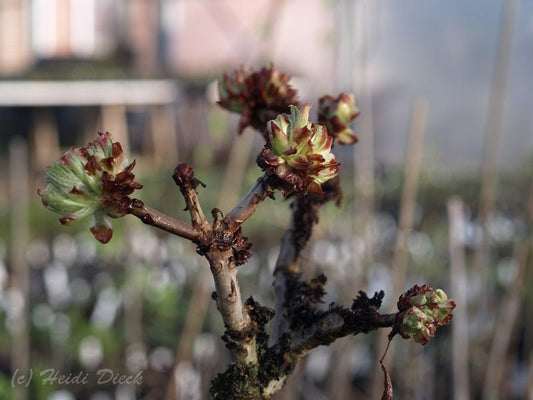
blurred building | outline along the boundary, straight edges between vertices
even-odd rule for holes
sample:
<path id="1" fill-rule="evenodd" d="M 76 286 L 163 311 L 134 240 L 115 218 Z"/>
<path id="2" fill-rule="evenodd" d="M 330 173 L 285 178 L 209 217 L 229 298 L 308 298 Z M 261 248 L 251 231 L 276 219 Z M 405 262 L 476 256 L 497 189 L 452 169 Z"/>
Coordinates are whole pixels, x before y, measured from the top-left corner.
<path id="1" fill-rule="evenodd" d="M 29 69 L 42 60 L 88 59 L 97 60 L 113 57 L 122 52 L 132 52 L 136 64 L 141 72 L 150 72 L 156 69 L 159 54 L 159 33 L 158 18 L 160 2 L 140 0 L 117 1 L 107 0 L 8 0 L 0 2 L 0 74 L 5 75 L 13 75 Z"/>
<path id="2" fill-rule="evenodd" d="M 242 65 L 264 65 L 273 62 L 292 75 L 304 98 L 329 91 L 341 77 L 334 75 L 335 47 L 331 37 L 335 32 L 335 7 L 322 0 L 217 0 L 0 0 L 0 124 L 3 128 L 2 140 L 19 134 L 28 138 L 36 152 L 41 152 L 37 164 L 44 166 L 61 147 L 83 141 L 97 130 L 109 130 L 124 144 L 130 138 L 134 148 L 140 151 L 151 140 L 145 137 L 157 136 L 162 139 L 151 139 L 153 148 L 171 149 L 163 139 L 177 136 L 184 142 L 180 148 L 195 147 L 196 142 L 189 140 L 192 124 L 198 137 L 209 138 L 205 127 L 206 111 L 205 84 L 223 71 Z M 146 80 L 142 85 L 138 78 Z"/>
<path id="3" fill-rule="evenodd" d="M 8 74 L 12 74 L 26 68 L 33 62 L 30 33 L 30 20 L 28 17 L 30 14 L 30 7 L 28 2 L 24 0 L 0 1 L 0 74 L 4 75 Z"/>
<path id="4" fill-rule="evenodd" d="M 59 60 L 114 60 L 126 68 L 131 68 L 134 75 L 146 76 L 161 75 L 170 73 L 198 77 L 212 74 L 216 70 L 242 63 L 266 62 L 277 59 L 294 60 L 288 65 L 300 73 L 323 74 L 331 64 L 332 57 L 326 57 L 324 51 L 331 51 L 331 44 L 326 42 L 334 25 L 332 8 L 322 1 L 307 2 L 302 0 L 284 1 L 256 0 L 252 2 L 243 0 L 205 1 L 162 0 L 3 0 L 0 4 L 0 76 L 17 76 L 44 62 Z M 293 29 L 297 26 L 304 26 L 305 21 L 314 21 L 303 29 Z"/>
<path id="5" fill-rule="evenodd" d="M 485 2 L 481 7 L 454 0 L 447 2 L 369 2 L 352 0 L 0 0 L 0 79 L 58 79 L 81 80 L 140 78 L 184 78 L 196 92 L 209 79 L 239 65 L 262 65 L 272 62 L 293 76 L 302 98 L 313 102 L 319 95 L 341 91 L 355 91 L 362 113 L 356 124 L 363 125 L 374 131 L 376 160 L 387 165 L 403 160 L 412 102 L 417 97 L 426 98 L 429 105 L 426 154 L 433 165 L 462 165 L 477 168 L 481 159 L 488 112 L 487 107 L 497 56 L 503 1 Z M 533 2 L 522 2 L 515 25 L 505 101 L 502 128 L 506 133 L 506 140 L 502 142 L 501 159 L 513 162 L 530 155 L 533 142 L 531 131 L 529 76 L 532 56 L 533 30 Z M 9 110 L 0 110 L 0 124 L 10 130 L 7 118 L 14 114 Z M 25 128 L 11 129 L 24 132 Z"/>

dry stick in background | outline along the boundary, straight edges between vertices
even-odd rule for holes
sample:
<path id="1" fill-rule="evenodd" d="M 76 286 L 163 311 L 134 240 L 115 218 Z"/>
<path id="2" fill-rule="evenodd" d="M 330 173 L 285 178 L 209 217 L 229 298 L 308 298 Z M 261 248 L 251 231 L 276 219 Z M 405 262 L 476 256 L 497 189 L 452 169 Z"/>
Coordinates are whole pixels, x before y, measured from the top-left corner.
<path id="1" fill-rule="evenodd" d="M 137 367 L 130 360 L 129 364 L 127 359 L 137 352 L 144 352 L 147 350 L 144 345 L 143 338 L 143 283 L 142 266 L 137 256 L 132 254 L 132 243 L 128 240 L 131 236 L 133 227 L 133 221 L 125 220 L 125 232 L 123 244 L 127 250 L 124 266 L 128 269 L 123 293 L 124 299 L 124 339 L 126 344 L 125 361 L 129 373 L 136 374 L 139 370 L 130 370 L 129 367 Z M 116 123 L 123 124 L 124 133 L 123 137 L 129 137 L 125 115 L 121 115 L 121 108 L 113 110 L 106 110 L 107 117 L 102 110 L 102 118 L 116 118 Z M 137 388 L 135 384 L 129 384 L 127 388 L 129 396 L 134 396 Z M 125 112 L 125 107 L 122 112 Z"/>
<path id="2" fill-rule="evenodd" d="M 355 287 L 365 287 L 359 283 L 364 283 L 367 271 L 372 262 L 372 256 L 374 245 L 373 229 L 374 215 L 374 203 L 375 191 L 374 182 L 375 178 L 374 173 L 374 132 L 372 106 L 372 94 L 369 76 L 371 72 L 368 61 L 368 45 L 364 45 L 361 53 L 360 84 L 363 93 L 361 97 L 361 109 L 365 111 L 359 116 L 361 135 L 361 139 L 357 146 L 354 146 L 354 157 L 355 161 L 354 182 L 355 196 L 354 196 L 356 215 L 354 221 L 354 241 L 363 242 L 361 258 L 362 270 L 360 274 L 361 278 Z M 358 254 L 360 250 L 354 245 L 353 253 Z M 368 36 L 364 42 L 368 42 Z"/>
<path id="3" fill-rule="evenodd" d="M 175 163 L 179 160 L 178 153 L 178 143 L 176 131 L 176 118 L 174 105 L 155 105 L 150 108 L 151 113 L 150 117 L 151 127 L 151 135 L 153 158 L 152 162 L 156 162 L 157 165 L 170 162 Z"/>
<path id="4" fill-rule="evenodd" d="M 491 347 L 485 380 L 484 391 L 484 399 L 497 399 L 502 391 L 505 374 L 509 366 L 507 354 L 511 340 L 513 330 L 516 324 L 522 302 L 526 271 L 528 262 L 528 252 L 530 243 L 528 239 L 524 239 L 516 243 L 514 259 L 518 267 L 518 271 L 511 285 L 500 309 L 499 316 L 495 324 L 496 327 Z"/>
<path id="5" fill-rule="evenodd" d="M 412 230 L 415 217 L 416 195 L 419 177 L 428 105 L 426 99 L 418 98 L 413 102 L 411 123 L 404 175 L 404 180 L 399 215 L 398 231 L 395 246 L 392 268 L 391 288 L 389 292 L 389 301 L 388 306 L 389 310 L 394 309 L 395 303 L 392 299 L 401 294 L 406 278 L 409 255 L 407 250 L 408 240 Z M 387 332 L 383 330 L 378 333 L 378 346 L 375 354 L 383 354 L 387 345 Z M 377 398 L 382 391 L 380 379 L 374 379 L 373 398 Z M 375 377 L 380 376 L 380 369 L 376 367 Z M 394 343 L 391 343 L 390 351 L 394 356 Z"/>
<path id="6" fill-rule="evenodd" d="M 500 27 L 500 33 L 495 66 L 490 91 L 490 95 L 485 130 L 485 145 L 482 166 L 482 175 L 480 199 L 480 206 L 478 218 L 482 231 L 481 243 L 476 249 L 474 260 L 474 269 L 478 271 L 487 265 L 488 257 L 489 239 L 487 229 L 487 224 L 494 207 L 494 203 L 497 183 L 498 157 L 502 132 L 502 124 L 505 105 L 508 78 L 511 59 L 516 17 L 520 0 L 505 0 Z"/>
<path id="7" fill-rule="evenodd" d="M 342 6 L 339 26 L 346 26 L 347 34 L 336 42 L 347 42 L 350 48 L 354 46 L 358 37 L 361 44 L 359 53 L 349 51 L 345 53 L 353 58 L 348 61 L 351 68 L 349 79 L 358 87 L 358 108 L 363 111 L 358 118 L 357 130 L 360 141 L 353 147 L 354 165 L 354 187 L 353 208 L 355 212 L 352 225 L 347 228 L 352 230 L 351 251 L 355 255 L 352 268 L 348 270 L 347 280 L 341 287 L 341 299 L 346 300 L 353 296 L 353 288 L 367 288 L 367 272 L 372 264 L 375 238 L 373 229 L 375 188 L 374 183 L 374 136 L 371 77 L 372 71 L 369 60 L 369 51 L 373 44 L 369 31 L 369 22 L 374 20 L 373 11 L 367 2 L 344 2 Z M 352 394 L 350 359 L 353 343 L 348 341 L 342 341 L 332 345 L 332 358 L 336 361 L 331 363 L 330 378 L 327 383 L 327 393 L 339 398 L 349 398 Z M 360 65 L 357 69 L 355 62 Z M 359 22 L 354 25 L 353 21 Z"/>
<path id="8" fill-rule="evenodd" d="M 113 132 L 115 140 L 121 144 L 125 152 L 129 152 L 131 148 L 130 145 L 127 127 L 126 112 L 126 105 L 106 105 L 101 107 L 101 127 L 106 127 L 98 130 L 104 132 L 106 131 Z"/>
<path id="9" fill-rule="evenodd" d="M 533 365 L 530 365 L 529 378 L 529 383 L 527 397 L 525 397 L 529 400 L 533 400 Z"/>
<path id="10" fill-rule="evenodd" d="M 33 111 L 33 122 L 34 128 L 31 135 L 31 153 L 35 155 L 32 158 L 33 164 L 36 169 L 40 171 L 45 169 L 49 162 L 49 160 L 57 158 L 60 154 L 59 136 L 53 113 L 49 108 L 38 108 Z"/>
<path id="11" fill-rule="evenodd" d="M 480 286 L 488 288 L 487 281 L 489 276 L 482 271 L 488 271 L 489 260 L 489 242 L 488 223 L 493 211 L 497 186 L 498 164 L 498 157 L 502 133 L 503 115 L 506 103 L 506 93 L 511 60 L 513 40 L 516 22 L 519 0 L 505 0 L 501 17 L 497 51 L 490 91 L 489 101 L 485 126 L 484 153 L 482 164 L 482 176 L 480 193 L 478 221 L 480 226 L 481 240 L 474 253 L 473 266 L 473 273 L 478 273 L 484 281 Z M 472 373 L 476 376 L 482 376 L 484 373 L 483 369 L 486 364 L 486 347 L 488 343 L 490 332 L 482 332 L 478 341 L 479 344 L 472 343 L 472 358 L 480 361 Z M 487 306 L 487 296 L 478 296 L 478 304 L 472 304 L 470 312 L 474 314 L 481 313 Z"/>
<path id="12" fill-rule="evenodd" d="M 530 356 L 529 369 L 529 382 L 527 396 L 527 400 L 533 400 L 533 357 Z M 533 228 L 533 183 L 530 187 L 529 199 L 528 210 L 528 215 L 530 226 L 530 236 Z M 530 258 L 529 263 L 533 265 L 533 237 L 530 237 Z M 526 279 L 532 277 L 533 268 L 530 265 L 529 269 L 529 276 L 525 279 L 530 283 L 533 279 Z M 529 354 L 533 356 L 533 351 Z"/>
<path id="13" fill-rule="evenodd" d="M 27 375 L 30 365 L 29 330 L 28 320 L 29 308 L 29 273 L 25 255 L 29 239 L 28 224 L 28 187 L 29 183 L 27 146 L 25 141 L 18 136 L 11 141 L 9 149 L 9 158 L 11 217 L 11 255 L 10 259 L 11 269 L 11 289 L 16 296 L 12 296 L 16 301 L 11 304 L 9 313 L 14 315 L 10 315 L 10 325 L 12 338 L 11 355 L 12 374 Z M 27 386 L 23 384 L 18 384 L 13 387 L 14 400 L 27 400 Z"/>
<path id="14" fill-rule="evenodd" d="M 487 368 L 485 377 L 484 392 L 484 398 L 488 399 L 497 398 L 502 394 L 502 386 L 504 382 L 505 373 L 508 366 L 508 351 L 512 336 L 523 300 L 523 295 L 529 261 L 528 257 L 531 258 L 531 247 L 532 243 L 531 238 L 526 236 L 520 240 L 515 244 L 514 255 L 514 260 L 518 268 L 518 272 L 509 288 L 500 308 L 498 317 L 495 323 L 495 329 Z M 533 183 L 530 187 L 528 202 L 525 208 L 528 209 L 529 227 L 533 227 Z"/>
<path id="15" fill-rule="evenodd" d="M 138 352 L 144 352 L 148 351 L 143 340 L 143 269 L 144 265 L 135 252 L 134 246 L 130 240 L 132 234 L 134 221 L 126 220 L 124 226 L 124 231 L 123 246 L 127 251 L 123 265 L 127 270 L 123 293 L 124 325 L 124 339 L 126 346 L 125 359 L 125 364 L 130 374 L 137 374 L 142 367 L 142 364 L 130 361 L 135 359 L 134 354 Z M 127 390 L 130 396 L 134 398 L 138 385 L 128 384 Z"/>
<path id="16" fill-rule="evenodd" d="M 167 389 L 167 399 L 170 400 L 180 399 L 180 389 L 178 386 L 177 373 L 180 362 L 185 361 L 191 361 L 193 356 L 192 351 L 195 339 L 201 331 L 211 298 L 209 292 L 211 287 L 210 280 L 210 272 L 206 269 L 201 269 L 197 275 L 193 289 L 190 304 L 188 308 L 184 325 L 177 348 L 173 370 Z M 226 210 L 238 201 L 236 188 L 241 188 L 253 144 L 254 132 L 245 132 L 245 134 L 239 136 L 235 136 L 228 159 L 228 164 L 225 173 L 222 185 L 218 198 L 217 204 L 222 210 Z"/>
<path id="17" fill-rule="evenodd" d="M 457 197 L 451 197 L 447 204 L 449 224 L 449 244 L 451 279 L 451 287 L 452 295 L 458 305 L 455 310 L 454 315 L 454 323 L 452 329 L 453 347 L 452 351 L 453 363 L 453 391 L 455 400 L 470 400 L 468 361 L 469 333 L 468 326 L 467 303 L 467 276 L 465 264 L 465 252 L 463 244 L 465 236 L 464 213 L 464 206 L 462 200 Z"/>

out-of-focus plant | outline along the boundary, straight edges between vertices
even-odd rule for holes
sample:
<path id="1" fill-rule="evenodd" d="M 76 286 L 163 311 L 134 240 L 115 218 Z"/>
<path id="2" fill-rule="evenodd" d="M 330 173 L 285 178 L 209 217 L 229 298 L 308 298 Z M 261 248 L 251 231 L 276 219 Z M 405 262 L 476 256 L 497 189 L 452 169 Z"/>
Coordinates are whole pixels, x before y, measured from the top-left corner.
<path id="1" fill-rule="evenodd" d="M 455 304 L 441 290 L 426 286 L 414 286 L 399 298 L 397 313 L 383 314 L 378 312 L 385 292 L 381 291 L 370 297 L 361 291 L 350 307 L 332 304 L 326 310 L 319 307 L 324 298 L 326 278 L 323 274 L 313 280 L 302 280 L 300 254 L 310 238 L 321 207 L 331 201 L 339 202 L 341 195 L 338 176 L 339 166 L 332 151 L 333 144 L 352 144 L 358 140 L 349 125 L 358 115 L 354 96 L 344 93 L 336 97 L 324 96 L 319 100 L 318 123 L 309 122 L 310 104 L 298 104 L 296 90 L 289 85 L 289 77 L 272 66 L 257 71 L 242 68 L 224 76 L 219 83 L 220 106 L 241 115 L 239 134 L 249 125 L 259 131 L 265 140 L 264 147 L 256 160 L 263 173 L 245 196 L 226 215 L 217 209 L 211 211 L 211 220 L 204 215 L 196 190 L 206 186 L 196 177 L 192 168 L 182 163 L 176 167 L 172 176 L 183 196 L 191 221 L 187 222 L 171 217 L 149 207 L 139 199 L 130 197 L 134 190 L 141 188 L 132 172 L 135 162 L 128 163 L 119 143 L 113 141 L 109 133 L 102 134 L 86 147 L 70 150 L 46 171 L 47 186 L 39 191 L 44 205 L 61 216 L 61 224 L 92 215 L 91 233 L 104 244 L 111 239 L 112 229 L 107 217 L 118 218 L 131 213 L 145 223 L 192 241 L 209 263 L 216 289 L 213 295 L 226 328 L 223 338 L 234 359 L 211 383 L 211 395 L 216 399 L 268 399 L 282 387 L 300 359 L 320 345 L 327 345 L 339 338 L 353 334 L 365 333 L 380 328 L 392 327 L 390 338 L 397 334 L 425 345 L 434 334 L 436 327 L 449 324 Z M 273 278 L 275 301 L 273 309 L 261 305 L 251 297 L 243 301 L 237 276 L 238 268 L 250 258 L 251 243 L 242 233 L 242 225 L 267 197 L 273 199 L 277 190 L 292 200 L 292 218 L 283 239 Z M 385 369 L 386 380 L 384 398 L 392 398 L 390 380 Z"/>

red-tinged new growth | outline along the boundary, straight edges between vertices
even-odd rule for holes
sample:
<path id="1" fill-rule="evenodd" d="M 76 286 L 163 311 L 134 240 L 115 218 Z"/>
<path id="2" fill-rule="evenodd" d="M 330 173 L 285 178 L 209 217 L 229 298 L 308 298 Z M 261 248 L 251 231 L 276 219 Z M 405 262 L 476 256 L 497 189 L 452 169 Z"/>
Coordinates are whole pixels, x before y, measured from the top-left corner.
<path id="1" fill-rule="evenodd" d="M 438 326 L 445 326 L 449 324 L 453 316 L 452 312 L 456 305 L 454 301 L 449 299 L 443 290 L 434 288 L 426 285 L 420 286 L 416 285 L 401 296 L 397 304 L 399 310 L 403 315 L 398 332 L 404 339 L 411 338 L 416 342 L 425 345 L 433 337 Z"/>
<path id="2" fill-rule="evenodd" d="M 286 195 L 295 191 L 322 193 L 321 184 L 335 177 L 338 172 L 339 164 L 331 152 L 332 138 L 323 126 L 311 123 L 308 119 L 311 105 L 306 103 L 301 109 L 290 105 L 290 114 L 281 114 L 274 120 L 269 121 L 265 135 L 266 144 L 258 159 L 258 165 L 268 174 L 280 179 L 280 188 Z"/>
<path id="3" fill-rule="evenodd" d="M 248 125 L 258 130 L 263 131 L 268 120 L 275 118 L 278 114 L 288 112 L 289 105 L 297 105 L 296 92 L 289 84 L 290 76 L 281 72 L 272 65 L 256 72 L 244 67 L 237 69 L 230 74 L 224 74 L 222 79 L 218 82 L 219 100 L 218 104 L 227 110 L 241 114 L 238 132 L 242 133 Z"/>
<path id="4" fill-rule="evenodd" d="M 336 142 L 340 144 L 353 144 L 357 142 L 358 138 L 352 129 L 350 129 L 350 124 L 360 113 L 356 106 L 356 102 L 355 97 L 351 94 L 345 93 L 341 93 L 337 98 L 327 95 L 319 99 L 318 121 L 328 129 L 328 133 L 333 136 Z"/>
<path id="5" fill-rule="evenodd" d="M 61 215 L 60 222 L 64 224 L 92 215 L 93 219 L 90 229 L 96 239 L 103 243 L 107 243 L 112 238 L 112 228 L 111 223 L 107 217 L 118 218 L 127 215 L 131 200 L 128 196 L 136 189 L 142 188 L 141 184 L 135 181 L 135 176 L 132 172 L 136 162 L 129 163 L 119 142 L 113 142 L 110 133 L 99 133 L 98 139 L 90 142 L 87 147 L 77 148 L 72 148 L 51 166 L 47 168 L 46 175 L 47 186 L 43 189 L 38 191 L 43 203 L 48 209 Z"/>

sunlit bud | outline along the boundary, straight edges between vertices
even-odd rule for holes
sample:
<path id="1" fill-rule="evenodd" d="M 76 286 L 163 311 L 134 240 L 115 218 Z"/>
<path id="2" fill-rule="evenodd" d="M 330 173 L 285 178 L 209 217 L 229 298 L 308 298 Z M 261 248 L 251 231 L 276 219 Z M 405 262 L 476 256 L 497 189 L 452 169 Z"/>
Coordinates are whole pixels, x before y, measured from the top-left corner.
<path id="1" fill-rule="evenodd" d="M 335 160 L 335 156 L 331 152 L 332 138 L 323 126 L 311 123 L 308 119 L 311 105 L 307 104 L 300 109 L 294 106 L 290 106 L 290 114 L 281 114 L 274 120 L 268 121 L 266 137 L 267 142 L 264 149 L 258 159 L 258 164 L 269 174 L 278 177 L 283 183 L 281 188 L 286 194 L 296 191 L 305 192 L 309 190 L 318 193 L 322 192 L 320 185 L 337 175 L 339 163 Z"/>
<path id="2" fill-rule="evenodd" d="M 112 238 L 112 227 L 108 217 L 116 218 L 124 216 L 127 212 L 131 201 L 128 196 L 136 189 L 141 189 L 142 185 L 134 180 L 135 175 L 131 172 L 135 165 L 135 161 L 129 164 L 119 142 L 113 142 L 110 134 L 99 133 L 98 139 L 90 142 L 87 147 L 77 148 L 72 148 L 57 161 L 47 168 L 46 175 L 46 188 L 38 190 L 44 205 L 52 211 L 61 215 L 60 222 L 64 225 L 92 214 L 92 223 L 90 229 L 96 239 L 103 243 L 107 243 Z"/>

